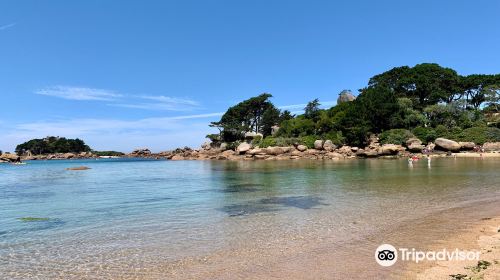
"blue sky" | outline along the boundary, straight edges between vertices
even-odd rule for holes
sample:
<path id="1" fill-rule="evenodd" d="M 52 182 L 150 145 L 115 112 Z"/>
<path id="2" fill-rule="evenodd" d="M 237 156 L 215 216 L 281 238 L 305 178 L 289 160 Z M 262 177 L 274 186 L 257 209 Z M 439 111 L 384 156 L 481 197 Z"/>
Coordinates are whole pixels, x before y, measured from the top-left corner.
<path id="1" fill-rule="evenodd" d="M 38 1 L 6 0 L 0 2 L 0 93 L 2 104 L 0 112 L 0 150 L 12 151 L 16 145 L 30 139 L 53 135 L 82 138 L 94 149 L 129 151 L 138 147 L 149 147 L 156 152 L 180 146 L 199 146 L 211 129 L 207 126 L 230 106 L 249 97 L 265 92 L 273 94 L 273 102 L 279 106 L 287 106 L 293 111 L 300 110 L 307 101 L 318 98 L 327 106 L 332 106 L 342 88 L 356 90 L 365 86 L 370 77 L 396 66 L 433 62 L 456 69 L 460 74 L 481 73 L 500 73 L 500 2 L 495 0 L 389 1 L 275 1 L 271 0 L 237 1 L 179 1 Z"/>

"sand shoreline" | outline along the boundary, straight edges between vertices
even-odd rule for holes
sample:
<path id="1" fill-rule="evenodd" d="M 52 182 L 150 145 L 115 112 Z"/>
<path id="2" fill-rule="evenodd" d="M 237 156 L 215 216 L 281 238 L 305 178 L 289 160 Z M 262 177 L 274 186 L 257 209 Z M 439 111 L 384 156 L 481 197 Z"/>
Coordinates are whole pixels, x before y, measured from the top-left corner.
<path id="1" fill-rule="evenodd" d="M 414 272 L 416 271 L 416 279 L 420 280 L 429 279 L 458 279 L 470 280 L 477 279 L 500 279 L 500 216 L 495 217 L 484 217 L 476 224 L 463 231 L 432 247 L 437 249 L 440 246 L 446 248 L 467 248 L 472 251 L 480 251 L 479 261 L 437 261 L 422 269 L 417 269 L 414 264 L 408 267 L 408 276 L 401 279 L 413 279 Z"/>

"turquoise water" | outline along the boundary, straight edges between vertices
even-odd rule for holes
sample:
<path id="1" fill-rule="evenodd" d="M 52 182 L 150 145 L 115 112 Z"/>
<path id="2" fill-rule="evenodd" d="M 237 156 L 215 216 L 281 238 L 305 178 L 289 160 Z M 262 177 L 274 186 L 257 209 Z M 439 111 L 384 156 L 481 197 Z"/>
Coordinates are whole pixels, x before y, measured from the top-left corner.
<path id="1" fill-rule="evenodd" d="M 189 271 L 207 270 L 256 263 L 260 257 L 265 255 L 271 258 L 284 248 L 291 248 L 289 255 L 300 256 L 292 247 L 301 245 L 308 259 L 313 257 L 305 250 L 316 244 L 344 244 L 358 240 L 377 240 L 380 232 L 451 209 L 476 205 L 484 205 L 477 213 L 498 210 L 490 207 L 500 200 L 500 184 L 499 161 L 495 159 L 435 159 L 429 167 L 424 160 L 409 167 L 405 160 L 288 161 L 156 161 L 133 159 L 34 161 L 22 166 L 0 164 L 0 278 L 10 279 L 43 278 L 130 278 L 134 277 L 157 278 Z M 213 258 L 218 263 L 203 267 L 198 258 Z M 92 169 L 83 171 L 69 171 L 64 169 L 84 165 Z M 233 260 L 220 260 L 236 252 Z M 338 266 L 339 272 L 345 265 L 340 262 Z M 364 249 L 371 255 L 370 247 Z"/>

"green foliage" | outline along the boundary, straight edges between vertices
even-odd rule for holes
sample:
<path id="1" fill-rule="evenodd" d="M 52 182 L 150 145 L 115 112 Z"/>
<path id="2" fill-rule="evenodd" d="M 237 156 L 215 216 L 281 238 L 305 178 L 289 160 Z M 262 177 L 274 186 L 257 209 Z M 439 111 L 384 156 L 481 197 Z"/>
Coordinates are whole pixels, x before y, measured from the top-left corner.
<path id="1" fill-rule="evenodd" d="M 304 116 L 299 116 L 299 117 L 285 121 L 282 124 L 278 133 L 279 136 L 296 137 L 308 135 L 315 133 L 316 124 L 313 120 L 302 117 Z"/>
<path id="2" fill-rule="evenodd" d="M 315 99 L 307 103 L 306 107 L 304 109 L 304 117 L 308 119 L 311 119 L 316 121 L 319 115 L 319 111 L 320 111 L 319 107 L 321 104 L 319 103 L 319 99 Z"/>
<path id="3" fill-rule="evenodd" d="M 275 138 L 271 136 L 267 136 L 259 143 L 259 147 L 264 148 L 271 146 L 276 146 L 277 143 L 276 142 Z"/>
<path id="4" fill-rule="evenodd" d="M 417 127 L 412 130 L 413 135 L 419 139 L 425 144 L 434 141 L 437 137 L 436 132 L 433 128 L 427 127 Z"/>
<path id="5" fill-rule="evenodd" d="M 125 155 L 124 153 L 115 151 L 93 151 L 93 155 L 94 154 L 98 156 L 121 156 Z"/>
<path id="6" fill-rule="evenodd" d="M 346 143 L 346 139 L 343 135 L 341 131 L 331 131 L 323 135 L 322 139 L 325 140 L 331 140 L 335 145 L 340 146 L 345 144 Z"/>
<path id="7" fill-rule="evenodd" d="M 442 137 L 446 137 L 448 134 L 448 129 L 443 125 L 437 125 L 435 129 L 436 138 Z"/>
<path id="8" fill-rule="evenodd" d="M 272 95 L 265 93 L 255 97 L 253 97 L 229 108 L 224 114 L 218 122 L 214 122 L 209 126 L 220 128 L 222 140 L 226 142 L 232 142 L 243 139 L 244 133 L 251 131 L 261 133 L 265 136 L 269 135 L 271 130 L 270 127 L 278 123 L 279 121 L 280 112 L 269 100 Z"/>
<path id="9" fill-rule="evenodd" d="M 267 136 L 267 137 L 258 142 L 254 143 L 255 146 L 260 146 L 258 147 L 265 148 L 271 146 L 278 146 L 282 147 L 291 146 L 295 144 L 296 143 L 300 143 L 300 139 L 298 138 L 278 137 Z"/>
<path id="10" fill-rule="evenodd" d="M 207 137 L 206 138 L 210 140 L 212 142 L 219 142 L 221 140 L 221 136 L 218 134 L 209 134 L 205 136 Z"/>
<path id="11" fill-rule="evenodd" d="M 50 136 L 43 139 L 33 139 L 21 144 L 16 147 L 16 153 L 20 155 L 24 152 L 29 150 L 33 154 L 38 155 L 38 154 L 61 153 L 67 153 L 69 152 L 74 153 L 87 152 L 91 151 L 90 147 L 85 144 L 83 140 L 77 139 L 67 139 L 63 137 L 58 137 Z"/>
<path id="12" fill-rule="evenodd" d="M 314 142 L 319 139 L 321 139 L 318 136 L 314 135 L 306 135 L 308 136 L 303 136 L 298 139 L 300 139 L 299 143 L 304 145 L 308 147 L 309 148 L 314 148 Z"/>
<path id="13" fill-rule="evenodd" d="M 453 69 L 442 67 L 437 64 L 423 63 L 412 67 L 404 66 L 394 68 L 371 78 L 366 88 L 361 89 L 356 99 L 350 102 L 340 102 L 330 109 L 322 110 L 318 99 L 308 102 L 303 115 L 294 116 L 288 111 L 279 112 L 269 100 L 270 94 L 264 94 L 244 101 L 228 109 L 219 122 L 211 124 L 220 129 L 222 139 L 229 143 L 243 140 L 243 132 L 252 131 L 263 133 L 265 140 L 259 141 L 267 145 L 280 145 L 280 141 L 287 143 L 288 139 L 297 139 L 311 148 L 315 139 L 329 139 L 338 145 L 365 146 L 369 134 L 381 134 L 382 142 L 403 144 L 412 132 L 425 143 L 440 137 L 463 139 L 473 139 L 478 143 L 491 139 L 497 139 L 497 130 L 487 130 L 486 125 L 499 128 L 500 74 L 459 76 Z M 280 128 L 275 138 L 265 138 L 270 135 L 272 126 L 278 124 Z"/>
<path id="14" fill-rule="evenodd" d="M 487 142 L 500 142 L 500 129 L 495 127 L 488 127 L 483 126 L 479 127 L 473 127 L 462 130 L 460 129 L 454 129 L 448 132 L 446 136 L 448 138 L 456 141 L 473 142 L 481 145 Z"/>
<path id="15" fill-rule="evenodd" d="M 385 131 L 379 135 L 380 142 L 383 144 L 395 144 L 404 145 L 408 139 L 414 136 L 411 132 L 405 129 L 393 129 Z"/>

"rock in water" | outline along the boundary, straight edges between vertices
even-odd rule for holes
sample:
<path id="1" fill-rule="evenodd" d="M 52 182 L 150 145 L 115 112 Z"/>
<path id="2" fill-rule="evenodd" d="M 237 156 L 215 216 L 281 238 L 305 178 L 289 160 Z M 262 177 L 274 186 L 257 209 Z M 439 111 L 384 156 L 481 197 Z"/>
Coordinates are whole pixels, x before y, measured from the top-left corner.
<path id="1" fill-rule="evenodd" d="M 78 171 L 83 170 L 87 170 L 91 169 L 91 168 L 84 166 L 80 166 L 78 167 L 74 167 L 66 168 L 66 170 L 73 170 Z"/>
<path id="2" fill-rule="evenodd" d="M 443 138 L 437 138 L 435 141 L 436 148 L 438 148 L 442 150 L 454 152 L 458 152 L 461 148 L 460 144 L 452 140 L 447 139 Z"/>

